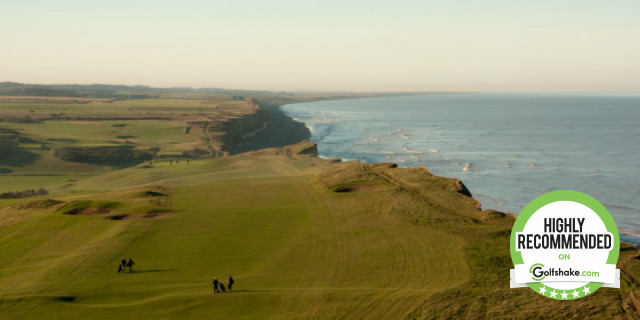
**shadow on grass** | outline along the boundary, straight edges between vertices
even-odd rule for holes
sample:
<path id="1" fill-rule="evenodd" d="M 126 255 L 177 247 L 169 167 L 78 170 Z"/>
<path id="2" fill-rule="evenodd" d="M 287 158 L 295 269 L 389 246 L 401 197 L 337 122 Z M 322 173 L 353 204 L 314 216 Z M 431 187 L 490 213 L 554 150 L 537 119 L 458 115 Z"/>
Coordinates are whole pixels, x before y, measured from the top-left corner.
<path id="1" fill-rule="evenodd" d="M 37 154 L 18 148 L 16 148 L 7 153 L 0 154 L 0 165 L 9 166 L 22 166 L 26 164 L 30 164 L 36 161 L 40 156 Z M 1 172 L 4 173 L 10 173 L 8 172 Z"/>
<path id="2" fill-rule="evenodd" d="M 56 301 L 65 302 L 73 302 L 77 299 L 76 298 L 75 296 L 60 296 L 58 297 L 54 297 L 55 302 Z"/>
<path id="3" fill-rule="evenodd" d="M 164 272 L 173 272 L 178 270 L 176 269 L 150 269 L 146 270 L 140 269 L 141 270 L 124 271 L 121 273 L 128 274 L 145 273 Z"/>
<path id="4" fill-rule="evenodd" d="M 65 161 L 85 163 L 103 166 L 110 166 L 122 169 L 128 167 L 133 166 L 152 159 L 153 153 L 149 150 L 139 150 L 132 146 L 128 145 L 120 145 L 118 146 L 97 146 L 93 147 L 85 146 L 68 146 L 55 149 L 54 155 L 60 159 Z"/>
<path id="5" fill-rule="evenodd" d="M 11 169 L 0 167 L 0 174 L 4 174 L 11 173 L 14 171 Z"/>

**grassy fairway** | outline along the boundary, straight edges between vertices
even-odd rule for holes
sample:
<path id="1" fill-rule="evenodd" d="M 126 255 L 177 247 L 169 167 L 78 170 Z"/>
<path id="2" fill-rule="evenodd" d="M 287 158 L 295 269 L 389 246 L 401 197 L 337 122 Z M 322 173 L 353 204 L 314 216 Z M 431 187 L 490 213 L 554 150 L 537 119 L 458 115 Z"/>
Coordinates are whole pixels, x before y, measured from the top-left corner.
<path id="1" fill-rule="evenodd" d="M 147 177 L 161 178 L 168 191 L 172 216 L 160 219 L 106 220 L 104 215 L 64 215 L 65 206 L 52 214 L 53 208 L 37 209 L 30 219 L 3 226 L 0 256 L 0 300 L 6 315 L 30 318 L 77 316 L 108 319 L 123 314 L 136 315 L 140 318 L 221 315 L 237 318 L 361 317 L 366 316 L 400 317 L 417 307 L 429 294 L 467 281 L 469 273 L 462 254 L 462 239 L 441 230 L 409 224 L 396 217 L 387 202 L 400 204 L 410 198 L 392 200 L 400 195 L 394 186 L 382 183 L 377 191 L 345 194 L 335 193 L 314 180 L 320 170 L 314 161 L 265 156 L 240 156 L 226 159 L 193 161 L 190 165 L 169 166 L 164 162 L 151 169 L 132 168 L 80 183 L 77 189 L 110 180 L 109 187 L 116 191 L 107 194 L 60 196 L 63 201 L 90 197 L 96 202 L 118 199 L 122 204 L 106 216 L 135 211 L 128 209 L 154 200 L 139 195 L 152 186 L 130 188 Z M 224 280 L 231 272 L 237 281 L 234 293 L 214 296 L 210 283 L 214 276 Z M 116 266 L 122 256 L 135 258 L 137 273 L 116 274 Z M 15 205 L 2 211 L 5 217 L 15 210 Z"/>
<path id="2" fill-rule="evenodd" d="M 45 187 L 51 194 L 17 199 L 0 199 L 0 319 L 113 319 L 123 317 L 139 319 L 356 319 L 513 318 L 582 318 L 635 319 L 640 309 L 640 260 L 636 248 L 627 247 L 621 251 L 622 289 L 605 288 L 578 301 L 551 301 L 527 289 L 509 289 L 509 238 L 513 217 L 493 211 L 483 211 L 459 180 L 433 176 L 425 168 L 399 169 L 389 164 L 340 163 L 313 157 L 315 146 L 307 143 L 227 157 L 228 145 L 246 144 L 245 134 L 258 132 L 271 119 L 250 100 L 227 100 L 145 99 L 80 104 L 62 101 L 0 103 L 0 193 Z M 224 283 L 230 273 L 237 280 L 232 293 L 214 295 L 211 282 L 215 276 Z M 135 259 L 134 272 L 115 273 L 122 257 Z M 146 155 L 156 151 L 152 163 L 135 152 Z"/>
<path id="3" fill-rule="evenodd" d="M 211 97 L 206 99 L 151 99 L 108 101 L 96 101 L 89 103 L 75 103 L 60 101 L 24 101 L 0 103 L 0 193 L 45 187 L 47 190 L 65 188 L 76 181 L 103 174 L 111 170 L 129 166 L 152 158 L 203 157 L 223 155 L 225 142 L 243 142 L 242 130 L 249 132 L 262 126 L 261 121 L 266 121 L 264 114 L 260 114 L 252 100 L 235 100 Z M 99 148 L 125 149 L 145 155 L 126 161 L 122 157 Z M 92 157 L 81 157 L 92 152 Z M 250 118 L 243 122 L 242 117 Z"/>
<path id="4" fill-rule="evenodd" d="M 297 155 L 290 149 L 178 164 L 156 163 L 153 168 L 133 167 L 85 180 L 50 196 L 64 203 L 52 203 L 29 199 L 0 208 L 0 306 L 3 318 L 39 319 L 46 318 L 72 318 L 111 319 L 125 315 L 141 319 L 175 318 L 292 319 L 308 318 L 385 319 L 479 316 L 508 317 L 514 310 L 523 309 L 532 317 L 543 316 L 540 306 L 551 302 L 528 290 L 508 290 L 508 240 L 510 218 L 489 212 L 480 212 L 474 199 L 464 196 L 456 180 L 434 177 L 422 169 L 394 169 L 384 165 L 341 164 Z M 596 311 L 624 317 L 624 303 L 610 303 L 626 296 L 636 285 L 626 279 L 622 290 L 604 289 L 576 304 L 563 304 L 559 315 L 584 315 Z M 224 282 L 230 272 L 236 280 L 233 293 L 213 295 L 211 281 L 216 276 Z M 137 262 L 132 273 L 115 273 L 121 257 L 132 258 Z M 82 208 L 103 208 L 104 212 L 86 211 Z"/>

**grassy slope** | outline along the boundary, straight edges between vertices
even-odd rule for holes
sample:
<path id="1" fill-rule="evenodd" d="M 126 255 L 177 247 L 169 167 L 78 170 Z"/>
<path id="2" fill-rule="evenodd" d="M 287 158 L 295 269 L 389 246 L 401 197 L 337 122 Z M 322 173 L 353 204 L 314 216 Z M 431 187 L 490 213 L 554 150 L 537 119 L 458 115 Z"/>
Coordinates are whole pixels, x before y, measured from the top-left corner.
<path id="1" fill-rule="evenodd" d="M 85 104 L 45 101 L 0 103 L 0 118 L 6 115 L 13 115 L 19 117 L 46 118 L 53 114 L 63 115 L 58 119 L 29 123 L 0 122 L 0 130 L 18 132 L 21 139 L 27 139 L 30 143 L 19 143 L 20 150 L 13 155 L 0 155 L 0 193 L 12 191 L 44 187 L 48 190 L 64 188 L 71 182 L 102 174 L 108 172 L 111 168 L 94 164 L 63 161 L 54 156 L 56 149 L 68 147 L 129 146 L 146 151 L 152 148 L 159 148 L 158 155 L 168 157 L 180 156 L 197 148 L 209 150 L 210 146 L 219 148 L 222 143 L 218 137 L 222 132 L 204 132 L 202 128 L 192 122 L 211 125 L 255 112 L 254 107 L 251 101 L 215 98 L 207 99 L 157 99 L 125 100 L 109 102 L 94 102 Z M 135 116 L 135 120 L 117 119 Z M 11 138 L 14 134 L 0 134 Z M 95 117 L 91 120 L 76 120 L 86 118 Z M 167 119 L 158 121 L 158 117 Z"/>
<path id="2" fill-rule="evenodd" d="M 508 289 L 510 217 L 478 210 L 475 200 L 456 193 L 458 186 L 455 180 L 431 176 L 425 169 L 392 169 L 385 165 L 339 164 L 295 155 L 291 148 L 211 160 L 192 160 L 189 165 L 155 161 L 152 168 L 137 167 L 115 171 L 107 167 L 63 161 L 53 156 L 53 148 L 71 145 L 103 146 L 134 142 L 138 148 L 161 147 L 161 153 L 177 154 L 203 144 L 203 129 L 194 127 L 188 135 L 184 129 L 203 112 L 207 121 L 246 112 L 253 107 L 241 101 L 146 99 L 87 104 L 24 102 L 2 104 L 1 112 L 46 116 L 52 113 L 123 116 L 149 112 L 169 117 L 173 120 L 50 120 L 35 124 L 1 122 L 1 128 L 14 129 L 38 143 L 20 143 L 20 147 L 29 152 L 0 163 L 0 192 L 46 187 L 52 194 L 45 197 L 0 200 L 0 318 L 110 318 L 128 315 L 140 318 L 211 318 L 215 316 L 234 318 L 343 318 L 350 319 L 385 318 L 543 318 L 549 316 L 569 318 L 635 318 L 640 307 L 640 262 L 634 249 L 621 252 L 622 290 L 603 288 L 587 298 L 568 302 L 550 301 L 526 289 Z M 236 292 L 213 297 L 210 283 L 213 276 L 224 279 L 229 272 L 237 279 Z M 113 213 L 90 216 L 61 214 L 81 206 L 110 207 Z M 115 271 L 121 256 L 134 257 L 138 272 L 117 275 Z M 330 190 L 355 183 L 377 186 L 368 192 L 336 193 Z M 104 217 L 140 217 L 161 212 L 161 219 L 108 220 Z M 71 203 L 66 205 L 31 201 L 51 197 Z"/>
<path id="3" fill-rule="evenodd" d="M 122 314 L 168 317 L 187 316 L 191 318 L 212 314 L 251 318 L 268 316 L 281 317 L 333 316 L 344 315 L 359 319 L 364 315 L 391 317 L 406 314 L 433 292 L 462 283 L 468 278 L 467 267 L 461 254 L 462 240 L 439 230 L 407 224 L 397 218 L 384 206 L 361 206 L 364 201 L 380 202 L 396 196 L 397 190 L 390 185 L 376 192 L 341 194 L 330 192 L 318 182 L 311 182 L 318 169 L 310 166 L 311 162 L 278 157 L 242 157 L 193 162 L 189 165 L 169 166 L 163 163 L 152 169 L 133 168 L 81 183 L 76 188 L 108 182 L 109 188 L 128 188 L 152 176 L 160 177 L 169 188 L 174 215 L 167 219 L 111 221 L 99 216 L 69 216 L 44 210 L 30 219 L 1 227 L 0 260 L 4 262 L 0 270 L 0 305 L 7 315 L 31 318 L 70 316 L 100 318 L 109 318 Z M 231 272 L 237 280 L 236 293 L 213 297 L 210 285 L 213 276 L 224 278 Z M 122 255 L 136 259 L 139 273 L 115 274 L 115 268 Z M 92 199 L 116 199 L 135 202 L 138 191 L 118 191 L 114 193 L 91 195 Z M 61 199 L 71 200 L 84 197 L 78 195 Z M 440 259 L 423 259 L 429 255 Z"/>
<path id="4" fill-rule="evenodd" d="M 275 318 L 367 319 L 371 318 L 492 317 L 509 318 L 517 309 L 534 318 L 545 316 L 550 304 L 561 309 L 556 315 L 583 317 L 596 314 L 623 318 L 631 316 L 626 305 L 631 284 L 625 282 L 622 290 L 602 289 L 591 296 L 574 302 L 553 302 L 525 289 L 508 289 L 508 226 L 512 219 L 476 210 L 476 201 L 456 193 L 455 180 L 432 176 L 422 169 L 399 169 L 354 163 L 334 164 L 306 157 L 296 158 L 286 151 L 275 157 L 266 151 L 256 155 L 246 155 L 176 164 L 158 163 L 152 168 L 133 167 L 80 182 L 54 197 L 66 201 L 85 199 L 121 202 L 110 215 L 163 210 L 174 214 L 169 218 L 113 221 L 100 216 L 71 216 L 61 214 L 60 205 L 43 209 L 17 209 L 16 205 L 0 211 L 0 294 L 0 307 L 5 318 L 78 318 L 107 319 L 125 315 L 137 318 L 210 318 L 214 316 L 238 319 Z M 214 296 L 210 283 L 214 275 L 223 280 L 231 272 L 237 281 L 234 293 Z M 378 186 L 374 191 L 335 194 L 331 188 L 355 182 Z M 122 256 L 135 258 L 137 273 L 116 274 L 115 269 Z M 151 197 L 147 190 L 169 195 Z"/>

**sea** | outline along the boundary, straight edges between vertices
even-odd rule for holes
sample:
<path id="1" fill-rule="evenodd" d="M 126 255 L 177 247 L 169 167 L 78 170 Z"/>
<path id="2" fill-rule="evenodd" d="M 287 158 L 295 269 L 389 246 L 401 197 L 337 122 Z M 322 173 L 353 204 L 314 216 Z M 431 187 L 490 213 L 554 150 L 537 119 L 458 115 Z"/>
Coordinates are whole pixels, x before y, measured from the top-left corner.
<path id="1" fill-rule="evenodd" d="M 281 108 L 292 119 L 305 123 L 312 135 L 311 140 L 317 142 L 320 157 L 360 160 L 367 163 L 393 162 L 402 167 L 424 166 L 433 174 L 461 179 L 484 209 L 492 209 L 517 214 L 531 201 L 542 194 L 555 190 L 575 190 L 588 194 L 602 203 L 614 217 L 622 240 L 640 245 L 640 94 L 499 94 L 477 93 L 444 93 L 438 94 L 352 99 L 290 104 Z"/>

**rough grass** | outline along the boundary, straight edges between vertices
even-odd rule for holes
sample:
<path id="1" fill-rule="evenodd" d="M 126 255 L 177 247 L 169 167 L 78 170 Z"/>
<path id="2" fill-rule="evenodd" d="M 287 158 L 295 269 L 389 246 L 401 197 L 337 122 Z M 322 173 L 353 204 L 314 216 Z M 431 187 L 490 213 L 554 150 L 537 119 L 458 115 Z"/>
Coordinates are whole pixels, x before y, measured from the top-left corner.
<path id="1" fill-rule="evenodd" d="M 456 180 L 436 177 L 421 169 L 403 169 L 356 163 L 333 163 L 276 149 L 253 154 L 173 165 L 162 162 L 145 169 L 136 167 L 114 172 L 76 183 L 57 198 L 70 203 L 60 209 L 37 208 L 40 213 L 0 227 L 0 302 L 4 317 L 29 319 L 52 318 L 116 318 L 124 314 L 139 319 L 175 318 L 196 319 L 217 317 L 239 319 L 334 319 L 511 318 L 518 314 L 525 318 L 561 317 L 574 318 L 634 318 L 629 300 L 636 285 L 627 275 L 622 290 L 604 289 L 576 302 L 554 302 L 525 289 L 508 289 L 509 231 L 513 218 L 493 212 L 481 212 L 474 200 L 462 194 Z M 71 216 L 60 213 L 70 208 L 109 207 L 117 214 L 143 215 L 149 212 L 172 212 L 162 219 L 132 219 L 108 220 L 101 216 Z M 224 280 L 229 273 L 237 280 L 232 293 L 213 295 L 210 283 L 214 276 Z M 380 187 L 366 192 L 335 193 L 333 187 L 362 181 Z M 133 273 L 116 274 L 117 265 L 122 256 L 136 260 Z M 640 265 L 628 257 L 638 252 L 628 247 L 622 259 L 625 269 L 635 275 Z M 13 211 L 5 209 L 0 212 L 0 222 Z"/>
<path id="2" fill-rule="evenodd" d="M 23 247 L 24 253 L 16 260 L 54 246 L 58 249 L 20 269 L 13 262 L 1 269 L 0 285 L 4 304 L 17 315 L 31 317 L 60 315 L 64 304 L 65 314 L 103 318 L 116 316 L 123 310 L 141 316 L 176 317 L 180 315 L 190 318 L 210 314 L 211 305 L 215 306 L 216 314 L 249 318 L 269 316 L 277 317 L 324 316 L 331 318 L 346 314 L 353 319 L 377 314 L 390 316 L 406 312 L 419 304 L 425 296 L 464 281 L 467 268 L 460 253 L 463 243 L 442 231 L 411 225 L 392 216 L 388 208 L 364 207 L 359 204 L 362 200 L 333 193 L 312 182 L 315 169 L 308 163 L 283 157 L 265 158 L 239 157 L 233 160 L 205 161 L 193 164 L 200 169 L 190 173 L 192 167 L 164 167 L 142 170 L 146 174 L 174 172 L 165 179 L 171 190 L 142 187 L 87 197 L 124 199 L 124 206 L 97 200 L 73 201 L 52 214 L 7 227 L 21 229 L 3 240 L 3 248 Z M 169 197 L 176 213 L 167 219 L 108 221 L 99 217 L 77 217 L 58 214 L 69 209 L 111 207 L 119 211 L 140 199 L 152 200 Z M 213 297 L 209 285 L 213 276 L 224 277 L 232 272 L 237 280 L 237 293 Z M 115 266 L 122 255 L 134 257 L 141 273 L 115 275 Z M 33 233 L 57 235 L 53 238 L 37 237 L 25 246 L 24 238 Z M 450 239 L 444 247 L 418 245 L 414 243 L 436 243 L 438 239 Z M 122 174 L 113 184 L 129 185 L 131 181 L 128 174 Z M 451 257 L 442 261 L 424 261 L 423 256 Z M 163 311 L 157 308 L 168 303 L 176 305 Z M 20 281 L 20 290 L 5 288 Z M 55 268 L 40 269 L 39 265 L 55 264 Z M 97 246 L 97 241 L 108 242 L 110 246 Z M 36 308 L 28 312 L 20 305 Z M 252 198 L 247 200 L 245 192 L 251 192 Z M 19 296 L 28 301 L 16 303 Z M 22 282 L 31 276 L 35 281 Z M 79 258 L 87 254 L 92 258 Z"/>
<path id="3" fill-rule="evenodd" d="M 140 319 L 207 319 L 215 317 L 237 319 L 301 319 L 562 318 L 636 319 L 640 308 L 640 262 L 636 248 L 624 247 L 618 266 L 623 270 L 622 289 L 602 289 L 586 298 L 567 302 L 550 301 L 526 289 L 508 289 L 509 237 L 513 217 L 494 211 L 482 211 L 459 180 L 433 176 L 424 168 L 398 169 L 389 164 L 367 165 L 358 162 L 336 163 L 298 154 L 313 154 L 314 148 L 305 144 L 216 159 L 192 159 L 189 164 L 174 161 L 186 153 L 200 156 L 221 155 L 224 134 L 222 120 L 252 112 L 253 106 L 245 101 L 150 99 L 129 101 L 97 102 L 82 105 L 65 102 L 22 101 L 0 105 L 0 113 L 8 117 L 23 117 L 26 109 L 36 123 L 0 123 L 0 132 L 5 152 L 0 159 L 0 192 L 46 187 L 51 193 L 45 197 L 0 200 L 0 318 L 40 319 L 44 318 L 111 319 L 125 316 Z M 162 159 L 121 170 L 98 164 L 71 162 L 55 157 L 55 149 L 121 146 L 134 150 L 158 149 Z M 213 296 L 211 283 L 213 276 L 224 280 L 230 272 L 236 280 L 234 292 Z M 134 272 L 115 273 L 122 256 L 136 260 Z M 357 192 L 333 192 L 344 187 Z"/>
<path id="4" fill-rule="evenodd" d="M 81 200 L 77 201 L 72 201 L 56 211 L 57 213 L 68 214 L 72 215 L 84 212 L 89 212 L 96 211 L 96 213 L 103 213 L 105 210 L 107 213 L 116 208 L 122 206 L 122 202 L 112 201 L 102 201 Z"/>
<path id="5" fill-rule="evenodd" d="M 56 150 L 55 156 L 63 160 L 73 162 L 80 162 L 92 164 L 96 164 L 105 166 L 126 167 L 153 159 L 153 152 L 149 150 L 145 151 L 141 150 L 136 150 L 130 146 L 122 145 L 124 146 L 79 147 L 63 147 Z"/>
<path id="6" fill-rule="evenodd" d="M 65 202 L 57 200 L 51 199 L 46 199 L 42 200 L 35 200 L 26 202 L 22 202 L 17 204 L 13 206 L 13 208 L 18 209 L 42 209 L 54 207 L 64 203 Z"/>
<path id="7" fill-rule="evenodd" d="M 78 181 L 97 176 L 115 169 L 119 169 L 147 161 L 153 156 L 174 159 L 187 156 L 202 157 L 222 155 L 224 132 L 214 132 L 208 129 L 214 125 L 225 129 L 224 122 L 256 112 L 256 107 L 251 101 L 226 99 L 222 97 L 207 99 L 151 99 L 108 101 L 96 100 L 90 103 L 80 104 L 58 99 L 9 102 L 0 104 L 0 193 L 16 190 L 44 188 L 64 193 Z M 34 121 L 26 123 L 1 121 L 3 117 L 19 117 L 30 116 Z M 7 202 L 0 200 L 0 205 Z"/>

